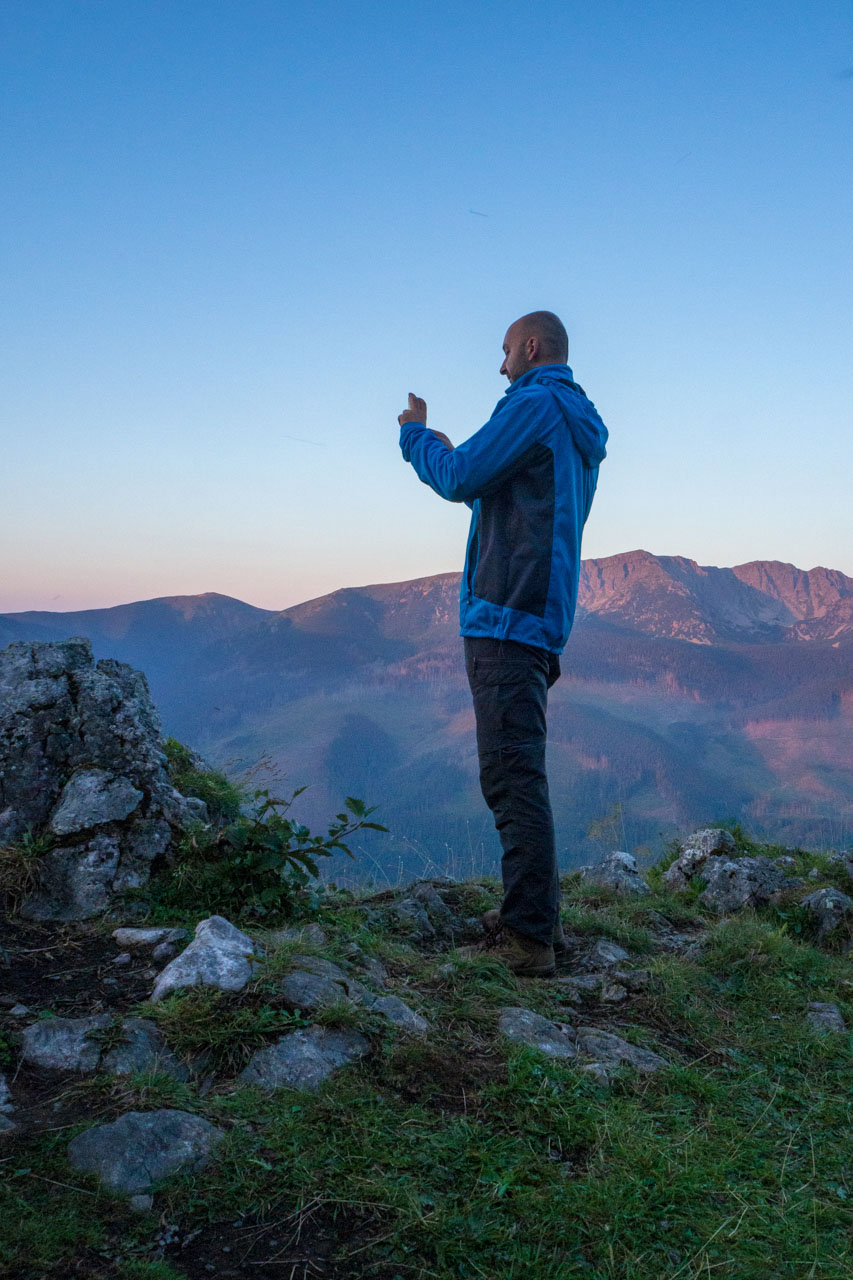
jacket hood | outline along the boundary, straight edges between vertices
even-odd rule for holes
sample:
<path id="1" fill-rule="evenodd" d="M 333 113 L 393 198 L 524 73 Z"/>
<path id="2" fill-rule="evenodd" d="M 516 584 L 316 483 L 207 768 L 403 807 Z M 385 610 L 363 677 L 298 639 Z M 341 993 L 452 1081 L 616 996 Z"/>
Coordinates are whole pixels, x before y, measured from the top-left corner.
<path id="1" fill-rule="evenodd" d="M 605 457 L 608 432 L 594 406 L 580 386 L 574 381 L 572 371 L 568 365 L 556 364 L 532 368 L 508 388 L 507 394 L 523 387 L 539 384 L 547 387 L 558 403 L 574 442 L 586 465 L 591 468 L 598 467 Z"/>

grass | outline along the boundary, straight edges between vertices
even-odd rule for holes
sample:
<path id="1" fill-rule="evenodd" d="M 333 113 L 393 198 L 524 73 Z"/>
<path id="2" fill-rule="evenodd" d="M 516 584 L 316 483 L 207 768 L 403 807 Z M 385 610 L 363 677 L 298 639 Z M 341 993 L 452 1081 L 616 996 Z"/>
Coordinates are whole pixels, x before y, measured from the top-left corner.
<path id="1" fill-rule="evenodd" d="M 502 1041 L 495 1033 L 501 1006 L 520 1003 L 563 1021 L 577 1020 L 556 983 L 520 983 L 485 955 L 448 964 L 448 954 L 422 955 L 344 898 L 323 908 L 329 956 L 345 962 L 346 939 L 386 960 L 432 1028 L 427 1038 L 407 1039 L 350 1009 L 326 1010 L 324 1020 L 354 1021 L 370 1034 L 372 1055 L 331 1079 L 316 1095 L 284 1090 L 270 1096 L 234 1084 L 248 1051 L 303 1023 L 276 1006 L 262 976 L 238 998 L 193 990 L 148 1008 L 174 1050 L 188 1056 L 205 1051 L 221 1078 L 206 1098 L 159 1076 L 97 1082 L 99 1116 L 165 1105 L 200 1111 L 227 1133 L 206 1171 L 170 1180 L 156 1195 L 156 1215 L 134 1215 L 63 1162 L 69 1131 L 21 1139 L 0 1169 L 1 1267 L 18 1280 L 65 1280 L 69 1258 L 91 1260 L 87 1274 L 111 1280 L 172 1280 L 190 1275 L 187 1252 L 157 1246 L 158 1221 L 210 1241 L 226 1231 L 248 1251 L 245 1274 L 302 1276 L 292 1258 L 325 1257 L 323 1241 L 333 1240 L 334 1269 L 313 1274 L 407 1280 L 705 1280 L 849 1280 L 853 1189 L 853 1048 L 850 1034 L 815 1035 L 804 1024 L 809 1000 L 833 1001 L 853 1026 L 850 959 L 821 949 L 775 909 L 704 922 L 704 944 L 695 961 L 653 949 L 661 914 L 677 927 L 702 915 L 697 907 L 663 892 L 627 902 L 568 881 L 563 902 L 567 929 L 620 941 L 652 975 L 651 985 L 623 1006 L 586 1015 L 663 1054 L 671 1065 L 652 1077 L 620 1072 L 607 1088 L 576 1068 Z M 490 905 L 488 886 L 459 887 L 459 902 Z M 280 973 L 296 945 L 287 944 L 274 955 L 271 974 Z"/>

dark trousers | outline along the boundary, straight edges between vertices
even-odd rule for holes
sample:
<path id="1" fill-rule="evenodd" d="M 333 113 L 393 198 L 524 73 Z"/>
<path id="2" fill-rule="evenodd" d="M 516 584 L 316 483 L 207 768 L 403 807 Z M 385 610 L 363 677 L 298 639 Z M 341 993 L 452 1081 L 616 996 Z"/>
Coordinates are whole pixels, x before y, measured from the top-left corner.
<path id="1" fill-rule="evenodd" d="M 553 820 L 545 764 L 547 691 L 560 676 L 559 657 L 543 649 L 507 640 L 464 637 L 466 669 L 474 703 L 481 789 L 494 818 L 503 850 L 502 871 L 504 894 L 500 917 L 509 927 L 549 945 L 559 916 L 559 889 Z"/>

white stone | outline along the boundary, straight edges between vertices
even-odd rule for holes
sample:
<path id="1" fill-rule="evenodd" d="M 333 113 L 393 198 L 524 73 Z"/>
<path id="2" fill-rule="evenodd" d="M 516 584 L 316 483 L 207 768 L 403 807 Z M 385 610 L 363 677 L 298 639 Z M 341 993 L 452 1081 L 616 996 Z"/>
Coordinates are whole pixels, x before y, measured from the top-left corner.
<path id="1" fill-rule="evenodd" d="M 221 916 L 211 916 L 198 924 L 193 940 L 186 949 L 168 964 L 158 976 L 151 997 L 152 1001 L 159 1001 L 176 989 L 204 985 L 228 991 L 242 991 L 256 971 L 259 949 L 252 939 Z"/>

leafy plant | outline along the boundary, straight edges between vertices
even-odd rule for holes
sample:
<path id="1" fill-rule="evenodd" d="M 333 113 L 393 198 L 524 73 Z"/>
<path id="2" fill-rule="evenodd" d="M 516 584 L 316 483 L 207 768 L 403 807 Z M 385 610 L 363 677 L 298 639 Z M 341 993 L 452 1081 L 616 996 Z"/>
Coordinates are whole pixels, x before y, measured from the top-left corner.
<path id="1" fill-rule="evenodd" d="M 288 816 L 293 801 L 305 788 L 297 789 L 289 799 L 274 798 L 267 789 L 256 790 L 242 812 L 219 830 L 198 822 L 189 826 L 179 847 L 177 866 L 161 873 L 152 884 L 153 897 L 163 906 L 222 913 L 230 916 L 261 917 L 273 914 L 291 914 L 299 896 L 319 874 L 318 860 L 339 851 L 353 857 L 346 841 L 360 829 L 388 830 L 369 819 L 374 810 L 356 798 L 346 797 L 345 811 L 336 815 L 325 835 L 314 835 L 307 827 Z"/>

